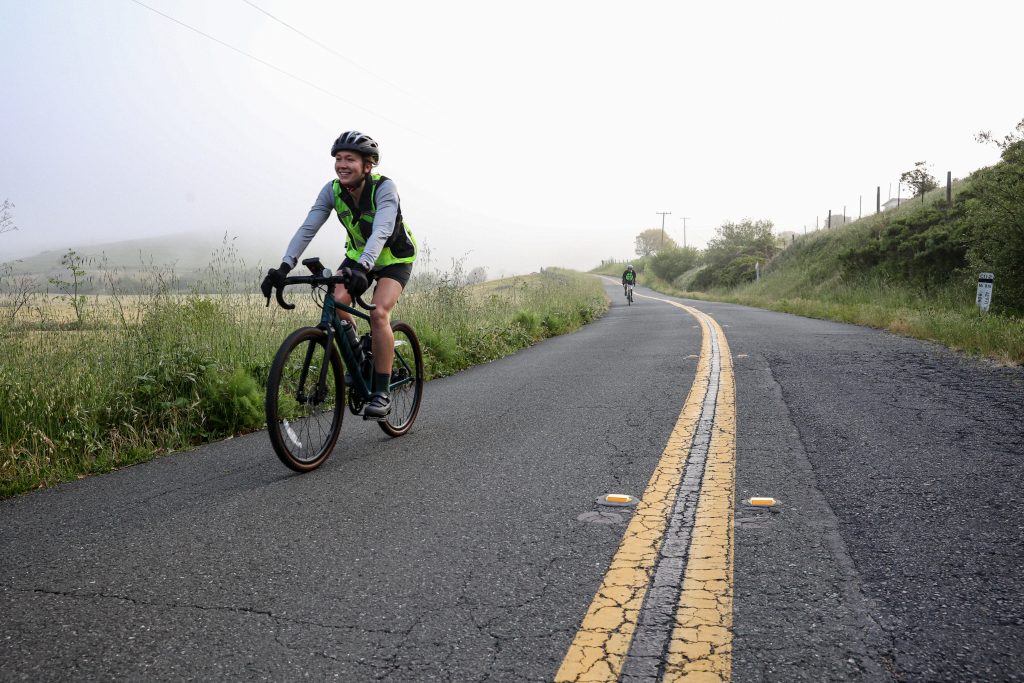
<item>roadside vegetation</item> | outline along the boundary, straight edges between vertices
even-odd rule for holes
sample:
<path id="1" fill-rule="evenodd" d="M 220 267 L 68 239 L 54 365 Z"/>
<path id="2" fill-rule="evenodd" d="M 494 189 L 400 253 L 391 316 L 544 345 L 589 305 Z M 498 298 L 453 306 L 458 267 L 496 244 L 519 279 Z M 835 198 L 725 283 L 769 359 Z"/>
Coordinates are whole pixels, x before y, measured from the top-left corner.
<path id="1" fill-rule="evenodd" d="M 749 219 L 721 226 L 707 248 L 691 260 L 672 244 L 643 254 L 638 234 L 636 259 L 631 261 L 640 273 L 639 283 L 665 293 L 692 298 L 732 302 L 808 316 L 866 325 L 941 343 L 952 348 L 1012 364 L 1024 364 L 1024 120 L 1013 133 L 999 139 L 986 132 L 978 135 L 979 142 L 998 146 L 1002 161 L 953 183 L 951 202 L 921 161 L 903 175 L 903 181 L 914 190 L 914 198 L 893 209 L 827 230 L 779 240 L 770 221 Z M 996 274 L 990 311 L 982 313 L 976 305 L 977 277 L 982 271 Z M 601 264 L 595 271 L 619 277 L 626 260 Z M 678 268 L 664 268 L 664 261 L 678 262 Z"/>
<path id="2" fill-rule="evenodd" d="M 278 345 L 293 328 L 318 322 L 319 309 L 305 288 L 291 288 L 286 297 L 299 306 L 293 312 L 265 306 L 257 291 L 259 274 L 239 272 L 228 253 L 216 254 L 206 278 L 180 293 L 173 272 L 157 269 L 133 275 L 130 295 L 119 288 L 117 272 L 89 270 L 94 264 L 74 252 L 65 253 L 63 274 L 51 279 L 49 295 L 39 292 L 39 283 L 0 269 L 0 490 L 0 498 L 146 460 L 158 455 L 263 427 L 263 398 L 267 374 Z M 601 315 L 608 304 L 602 288 L 594 278 L 553 268 L 530 276 L 473 284 L 456 261 L 448 271 L 417 274 L 393 315 L 414 325 L 423 346 L 428 380 L 504 356 L 550 336 L 572 331 Z M 82 294 L 86 277 L 102 293 Z"/>

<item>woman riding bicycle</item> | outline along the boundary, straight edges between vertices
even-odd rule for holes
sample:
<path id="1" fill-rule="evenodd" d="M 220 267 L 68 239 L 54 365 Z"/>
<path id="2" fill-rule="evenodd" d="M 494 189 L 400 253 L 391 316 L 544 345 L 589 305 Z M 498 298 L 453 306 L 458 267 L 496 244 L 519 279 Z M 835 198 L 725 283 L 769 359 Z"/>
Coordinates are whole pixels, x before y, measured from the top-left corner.
<path id="1" fill-rule="evenodd" d="M 267 297 L 272 287 L 280 287 L 304 250 L 334 210 L 346 232 L 346 257 L 339 268 L 350 268 L 353 276 L 345 288 L 338 284 L 334 291 L 334 299 L 348 305 L 367 290 L 372 279 L 377 280 L 372 299 L 371 324 L 374 365 L 373 392 L 363 414 L 369 418 L 385 418 L 391 411 L 390 385 L 394 350 L 394 339 L 390 323 L 390 315 L 410 277 L 417 253 L 416 241 L 403 218 L 396 186 L 392 180 L 370 172 L 380 161 L 378 144 L 370 137 L 358 131 L 346 131 L 337 138 L 331 149 L 337 179 L 328 182 L 320 192 L 306 219 L 293 236 L 278 268 L 269 270 L 261 286 Z M 339 315 L 354 323 L 349 314 L 339 310 Z"/>

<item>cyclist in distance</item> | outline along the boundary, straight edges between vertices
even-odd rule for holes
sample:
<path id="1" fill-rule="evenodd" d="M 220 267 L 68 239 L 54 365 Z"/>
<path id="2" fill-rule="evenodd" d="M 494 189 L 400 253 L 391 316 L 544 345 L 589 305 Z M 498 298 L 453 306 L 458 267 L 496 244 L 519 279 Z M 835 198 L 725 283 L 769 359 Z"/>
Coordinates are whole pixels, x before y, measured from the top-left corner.
<path id="1" fill-rule="evenodd" d="M 632 264 L 629 264 L 623 273 L 622 278 L 622 282 L 624 289 L 624 296 L 627 292 L 627 285 L 635 286 L 636 282 L 636 273 Z"/>
<path id="2" fill-rule="evenodd" d="M 269 296 L 273 287 L 282 287 L 286 277 L 312 239 L 334 211 L 346 233 L 346 255 L 339 268 L 350 268 L 353 276 L 346 286 L 335 286 L 334 299 L 348 305 L 367 290 L 372 280 L 376 280 L 372 301 L 376 308 L 370 311 L 374 368 L 372 395 L 362 414 L 373 419 L 382 419 L 391 412 L 389 391 L 394 351 L 394 339 L 390 324 L 390 315 L 411 275 L 417 252 L 416 241 L 403 218 L 395 182 L 371 171 L 380 161 L 379 145 L 369 136 L 358 131 L 346 131 L 336 139 L 331 148 L 336 177 L 322 188 L 305 220 L 297 230 L 288 245 L 280 266 L 269 270 L 261 285 L 264 295 Z M 338 310 L 339 315 L 354 324 L 353 316 Z"/>

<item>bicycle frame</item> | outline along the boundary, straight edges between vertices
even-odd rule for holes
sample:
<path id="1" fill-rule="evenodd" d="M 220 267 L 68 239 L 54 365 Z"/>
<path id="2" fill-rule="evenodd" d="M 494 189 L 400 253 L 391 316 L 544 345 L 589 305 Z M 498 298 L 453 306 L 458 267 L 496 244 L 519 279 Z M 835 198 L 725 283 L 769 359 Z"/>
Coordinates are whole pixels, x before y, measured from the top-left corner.
<path id="1" fill-rule="evenodd" d="M 327 331 L 327 354 L 333 341 L 338 346 L 352 382 L 352 387 L 364 398 L 368 398 L 372 392 L 361 373 L 356 353 L 343 329 L 342 320 L 337 314 L 338 309 L 369 322 L 370 316 L 348 305 L 335 301 L 332 293 L 329 288 L 324 297 L 320 323 L 316 326 Z M 321 365 L 318 386 L 325 386 L 328 363 L 324 361 Z"/>
<path id="2" fill-rule="evenodd" d="M 338 309 L 369 322 L 370 316 L 349 305 L 336 301 L 329 288 L 324 297 L 321 319 L 317 327 L 326 331 L 328 335 L 327 348 L 329 349 L 332 341 L 338 346 L 352 382 L 352 387 L 364 400 L 370 397 L 372 390 L 361 373 L 356 352 L 344 331 L 341 318 L 337 313 Z M 412 370 L 403 356 L 395 348 L 393 361 L 410 372 L 410 376 L 390 385 L 391 390 L 413 381 Z M 325 362 L 321 366 L 317 387 L 326 386 L 326 375 L 329 363 Z M 309 351 L 310 355 L 313 350 L 311 346 Z"/>

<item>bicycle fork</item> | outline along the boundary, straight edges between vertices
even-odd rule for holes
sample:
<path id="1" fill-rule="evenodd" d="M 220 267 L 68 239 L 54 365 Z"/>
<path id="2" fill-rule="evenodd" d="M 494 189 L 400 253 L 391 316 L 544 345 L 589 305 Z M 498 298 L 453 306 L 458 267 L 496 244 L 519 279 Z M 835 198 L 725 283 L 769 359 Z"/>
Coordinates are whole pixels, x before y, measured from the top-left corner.
<path id="1" fill-rule="evenodd" d="M 323 359 L 319 370 L 319 374 L 311 397 L 306 394 L 305 389 L 309 371 L 317 345 L 314 341 L 309 341 L 300 377 L 296 398 L 300 404 L 311 403 L 316 406 L 323 402 L 328 392 L 327 385 L 327 374 L 330 364 L 330 354 L 334 338 L 334 329 L 327 325 L 327 337 L 323 351 Z"/>

